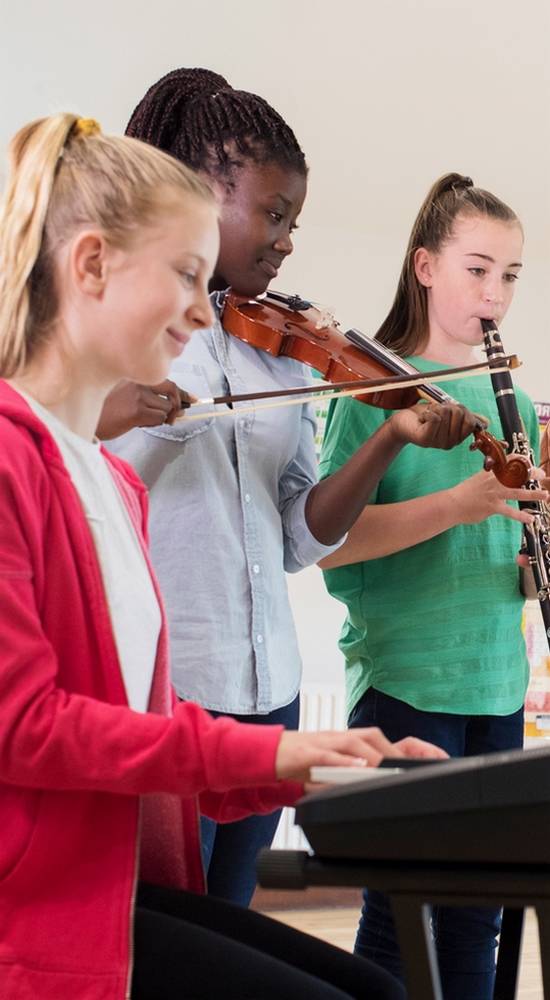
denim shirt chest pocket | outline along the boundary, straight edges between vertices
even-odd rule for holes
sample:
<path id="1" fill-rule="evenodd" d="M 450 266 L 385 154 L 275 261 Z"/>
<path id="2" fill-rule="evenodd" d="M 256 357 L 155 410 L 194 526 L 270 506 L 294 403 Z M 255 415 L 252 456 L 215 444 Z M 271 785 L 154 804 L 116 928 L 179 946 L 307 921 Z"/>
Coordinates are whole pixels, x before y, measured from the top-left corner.
<path id="1" fill-rule="evenodd" d="M 182 416 L 172 425 L 165 424 L 153 427 L 143 427 L 142 430 L 153 436 L 179 442 L 184 442 L 205 432 L 211 427 L 214 419 L 213 413 L 214 407 L 208 403 L 200 406 L 197 405 L 182 411 Z M 192 364 L 181 361 L 171 369 L 169 377 L 180 388 L 199 398 L 212 398 L 214 392 L 208 380 L 205 368 L 199 364 Z"/>

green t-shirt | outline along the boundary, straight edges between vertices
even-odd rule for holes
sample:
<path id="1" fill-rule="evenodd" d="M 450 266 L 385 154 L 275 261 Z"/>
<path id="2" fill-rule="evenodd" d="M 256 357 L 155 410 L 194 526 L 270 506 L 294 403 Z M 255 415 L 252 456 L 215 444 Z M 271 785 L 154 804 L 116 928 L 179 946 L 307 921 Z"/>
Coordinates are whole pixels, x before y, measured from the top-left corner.
<path id="1" fill-rule="evenodd" d="M 529 669 L 521 628 L 522 604 L 516 558 L 521 542 L 521 524 L 501 516 L 494 516 L 476 525 L 459 525 L 431 539 L 385 557 L 325 571 L 325 582 L 330 593 L 348 607 L 339 645 L 345 657 L 348 711 L 370 686 L 423 710 L 468 714 L 507 715 L 519 709 L 524 701 Z M 482 469 L 482 453 L 469 451 L 470 439 L 448 452 L 406 445 L 392 464 L 369 502 L 391 504 L 452 487 Z M 326 478 L 345 462 L 393 411 L 386 411 L 344 397 L 330 404 L 319 473 Z M 503 436 L 489 375 L 441 383 L 441 388 L 490 420 L 489 429 L 499 440 Z M 534 407 L 525 393 L 517 389 L 518 406 L 534 451 L 538 457 L 538 426 Z M 417 357 L 409 359 L 421 372 L 443 367 Z"/>

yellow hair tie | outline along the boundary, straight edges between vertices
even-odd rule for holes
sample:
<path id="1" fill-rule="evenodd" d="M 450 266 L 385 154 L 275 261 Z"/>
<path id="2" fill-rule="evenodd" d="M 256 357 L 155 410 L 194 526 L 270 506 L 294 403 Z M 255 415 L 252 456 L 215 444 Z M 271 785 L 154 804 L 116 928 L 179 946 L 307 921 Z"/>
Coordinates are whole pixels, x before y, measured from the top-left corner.
<path id="1" fill-rule="evenodd" d="M 73 134 L 77 136 L 87 137 L 99 134 L 101 133 L 101 128 L 99 124 L 95 119 L 89 118 L 77 118 L 73 127 Z"/>

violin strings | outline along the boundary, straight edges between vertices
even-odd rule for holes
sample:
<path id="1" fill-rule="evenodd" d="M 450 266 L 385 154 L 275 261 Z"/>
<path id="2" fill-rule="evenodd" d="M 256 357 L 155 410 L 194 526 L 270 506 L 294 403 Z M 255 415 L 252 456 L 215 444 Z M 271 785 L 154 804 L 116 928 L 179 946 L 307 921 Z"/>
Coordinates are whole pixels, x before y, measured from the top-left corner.
<path id="1" fill-rule="evenodd" d="M 199 413 L 188 413 L 187 408 L 181 416 L 176 417 L 175 424 L 181 420 L 190 421 L 203 419 L 207 417 L 240 416 L 265 410 L 294 405 L 301 405 L 308 402 L 320 400 L 329 400 L 342 397 L 370 394 L 430 384 L 429 372 L 405 383 L 401 382 L 386 384 L 380 386 L 366 387 L 336 391 L 322 391 L 304 396 L 295 396 L 270 403 L 233 408 L 228 407 Z M 436 382 L 456 379 L 458 375 L 454 373 L 438 375 Z M 489 370 L 488 366 L 477 371 L 471 372 L 461 377 L 474 377 L 485 373 Z M 212 398 L 204 398 L 192 403 L 191 407 L 212 403 Z M 509 371 L 508 365 L 496 368 L 491 367 L 491 372 L 496 373 Z M 331 383 L 322 383 L 327 386 Z"/>

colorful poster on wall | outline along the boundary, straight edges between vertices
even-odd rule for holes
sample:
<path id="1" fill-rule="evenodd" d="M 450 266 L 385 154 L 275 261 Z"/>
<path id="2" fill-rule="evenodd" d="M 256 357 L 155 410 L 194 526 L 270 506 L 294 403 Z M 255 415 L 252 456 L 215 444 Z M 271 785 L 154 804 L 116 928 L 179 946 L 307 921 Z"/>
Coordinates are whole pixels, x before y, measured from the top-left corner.
<path id="1" fill-rule="evenodd" d="M 545 428 L 550 419 L 550 403 L 534 402 L 535 409 L 538 417 L 541 433 Z"/>
<path id="2" fill-rule="evenodd" d="M 525 607 L 523 624 L 530 667 L 530 678 L 525 707 L 525 737 L 550 738 L 550 652 L 546 635 L 537 601 L 528 601 Z M 542 402 L 535 402 L 535 408 L 538 416 L 541 434 L 550 420 L 550 403 Z"/>
<path id="3" fill-rule="evenodd" d="M 324 435 L 329 405 L 329 398 L 325 400 L 316 400 L 315 405 L 315 409 L 317 425 L 315 439 L 315 444 L 317 459 L 319 459 Z M 319 379 L 320 389 L 323 389 L 327 384 Z"/>

